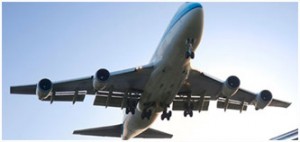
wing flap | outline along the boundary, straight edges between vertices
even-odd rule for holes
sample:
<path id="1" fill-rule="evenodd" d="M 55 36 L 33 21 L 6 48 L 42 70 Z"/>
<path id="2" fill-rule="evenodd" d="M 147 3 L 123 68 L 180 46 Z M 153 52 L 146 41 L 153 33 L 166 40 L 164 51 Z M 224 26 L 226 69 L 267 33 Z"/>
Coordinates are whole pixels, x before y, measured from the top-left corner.
<path id="1" fill-rule="evenodd" d="M 194 107 L 193 110 L 200 110 L 207 111 L 209 106 L 209 101 L 204 101 L 202 106 L 201 108 L 201 104 L 200 101 L 194 101 L 193 103 Z M 172 110 L 176 110 L 174 111 L 181 110 L 185 110 L 186 106 L 185 107 L 186 101 L 180 100 L 175 100 L 174 99 L 173 104 Z"/>
<path id="2" fill-rule="evenodd" d="M 130 98 L 130 102 L 131 101 L 137 102 L 140 96 L 141 95 L 130 95 L 126 96 L 125 93 L 121 92 L 112 92 L 112 93 L 110 96 L 108 92 L 100 92 L 102 93 L 98 93 L 95 98 L 93 106 L 94 105 L 102 106 L 117 107 L 122 107 L 122 108 L 126 106 L 127 102 Z"/>
<path id="3" fill-rule="evenodd" d="M 55 101 L 70 102 L 83 102 L 85 97 L 85 95 L 76 95 L 78 96 L 72 95 L 58 95 L 51 97 L 51 96 L 44 99 L 42 100 L 45 101 Z"/>
<path id="4" fill-rule="evenodd" d="M 121 98 L 114 97 L 109 99 L 107 96 L 98 96 L 98 94 L 95 98 L 93 106 L 94 105 L 104 106 L 117 107 L 121 107 L 121 104 L 123 99 Z"/>
<path id="5" fill-rule="evenodd" d="M 227 109 L 237 110 L 241 110 L 242 109 L 244 111 L 248 110 L 247 109 L 247 105 L 236 104 L 232 103 L 228 103 L 228 106 L 225 105 L 227 104 L 226 103 L 222 101 L 218 101 L 217 104 L 217 108 L 222 108 L 223 110 L 226 106 L 226 110 Z"/>

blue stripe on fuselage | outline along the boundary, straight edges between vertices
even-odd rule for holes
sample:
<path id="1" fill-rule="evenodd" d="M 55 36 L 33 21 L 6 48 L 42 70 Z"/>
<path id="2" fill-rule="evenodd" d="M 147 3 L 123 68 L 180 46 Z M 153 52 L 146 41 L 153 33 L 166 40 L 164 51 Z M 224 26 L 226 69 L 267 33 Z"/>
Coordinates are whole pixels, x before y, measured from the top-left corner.
<path id="1" fill-rule="evenodd" d="M 181 18 L 192 10 L 196 8 L 202 8 L 202 5 L 199 3 L 186 3 L 180 7 L 178 11 L 173 18 L 170 23 L 169 26 L 166 31 L 163 37 L 163 40 L 165 36 L 174 26 Z"/>

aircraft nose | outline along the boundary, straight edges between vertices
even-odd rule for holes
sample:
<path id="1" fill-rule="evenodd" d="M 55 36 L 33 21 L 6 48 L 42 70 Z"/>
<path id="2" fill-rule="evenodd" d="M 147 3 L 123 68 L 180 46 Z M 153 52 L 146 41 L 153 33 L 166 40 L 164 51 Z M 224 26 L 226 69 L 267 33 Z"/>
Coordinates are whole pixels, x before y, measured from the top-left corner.
<path id="1" fill-rule="evenodd" d="M 185 5 L 185 7 L 190 8 L 202 8 L 202 5 L 200 3 L 194 2 L 186 2 Z"/>

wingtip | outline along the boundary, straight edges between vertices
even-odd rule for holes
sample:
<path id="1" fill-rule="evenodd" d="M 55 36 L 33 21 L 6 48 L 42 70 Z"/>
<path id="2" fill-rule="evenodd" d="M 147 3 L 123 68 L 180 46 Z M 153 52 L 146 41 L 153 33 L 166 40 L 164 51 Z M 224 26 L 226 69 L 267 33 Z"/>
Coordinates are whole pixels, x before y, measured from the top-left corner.
<path id="1" fill-rule="evenodd" d="M 14 90 L 15 87 L 14 86 L 10 86 L 10 94 L 15 94 L 15 90 L 14 92 L 15 88 Z"/>
<path id="2" fill-rule="evenodd" d="M 286 108 L 289 108 L 287 107 L 291 106 L 292 102 L 289 102 Z"/>

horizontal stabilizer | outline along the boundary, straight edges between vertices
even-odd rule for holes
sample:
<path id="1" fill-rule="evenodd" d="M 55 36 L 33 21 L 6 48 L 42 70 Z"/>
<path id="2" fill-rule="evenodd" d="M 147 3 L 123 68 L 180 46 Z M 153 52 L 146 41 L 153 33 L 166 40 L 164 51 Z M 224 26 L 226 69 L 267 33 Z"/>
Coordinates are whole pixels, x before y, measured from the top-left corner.
<path id="1" fill-rule="evenodd" d="M 142 133 L 135 137 L 138 138 L 172 138 L 173 136 L 174 135 L 170 134 L 157 130 L 150 128 L 148 129 Z"/>
<path id="2" fill-rule="evenodd" d="M 85 135 L 100 136 L 117 137 L 121 137 L 122 131 L 122 124 L 117 125 L 103 127 L 93 128 L 80 130 L 76 130 L 72 133 L 74 134 Z"/>
<path id="3" fill-rule="evenodd" d="M 121 137 L 122 133 L 122 124 L 117 125 L 103 127 L 93 128 L 80 130 L 76 130 L 72 133 L 75 134 L 84 135 L 99 136 L 116 137 Z M 135 137 L 137 138 L 172 138 L 173 135 L 160 131 L 153 129 L 150 128 L 148 129 L 139 135 Z"/>

